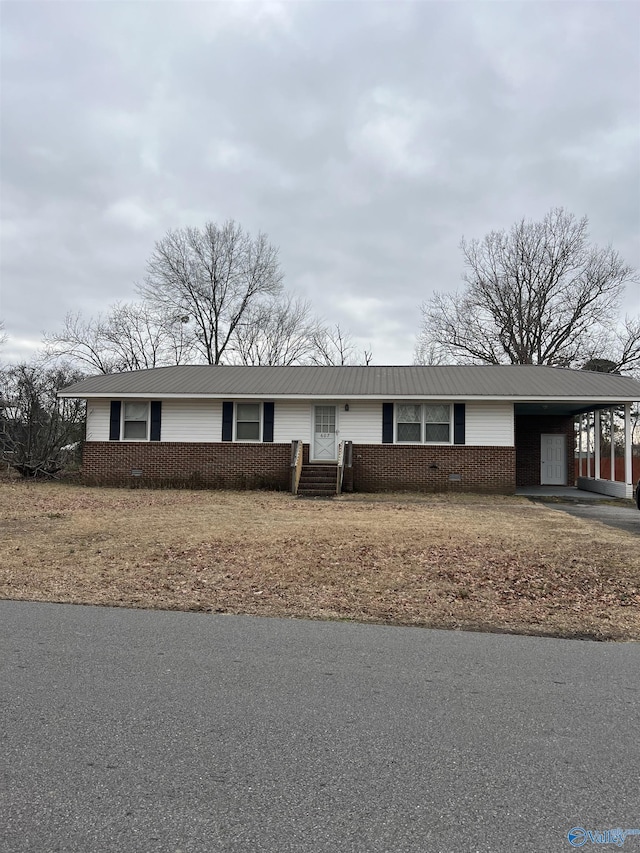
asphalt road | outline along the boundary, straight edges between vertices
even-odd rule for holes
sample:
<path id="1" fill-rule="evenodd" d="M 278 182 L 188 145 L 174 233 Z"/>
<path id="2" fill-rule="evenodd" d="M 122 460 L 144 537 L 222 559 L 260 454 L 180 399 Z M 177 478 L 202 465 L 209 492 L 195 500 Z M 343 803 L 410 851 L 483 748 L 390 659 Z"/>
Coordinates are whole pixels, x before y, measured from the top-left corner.
<path id="1" fill-rule="evenodd" d="M 549 508 L 562 511 L 581 519 L 589 521 L 597 521 L 606 525 L 640 536 L 640 513 L 634 505 L 592 501 L 588 503 L 583 503 L 576 501 L 555 502 L 543 501 Z"/>
<path id="2" fill-rule="evenodd" d="M 1 853 L 68 851 L 94 853 L 229 851 L 431 853 L 571 851 L 566 832 L 578 825 L 590 831 L 640 828 L 640 646 L 331 623 L 5 602 L 0 602 L 0 672 L 2 760 Z M 627 838 L 623 849 L 640 851 L 640 835 Z"/>

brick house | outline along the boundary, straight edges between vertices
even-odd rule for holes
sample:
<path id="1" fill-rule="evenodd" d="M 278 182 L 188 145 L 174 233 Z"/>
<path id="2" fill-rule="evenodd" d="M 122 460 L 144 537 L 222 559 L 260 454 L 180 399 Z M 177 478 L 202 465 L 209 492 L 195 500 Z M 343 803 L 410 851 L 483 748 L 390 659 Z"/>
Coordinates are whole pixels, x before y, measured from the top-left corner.
<path id="1" fill-rule="evenodd" d="M 541 366 L 408 366 L 404 367 L 228 366 L 178 366 L 91 377 L 59 391 L 59 396 L 87 399 L 86 438 L 83 449 L 83 475 L 86 481 L 104 484 L 139 483 L 230 488 L 247 487 L 290 489 L 293 446 L 308 478 L 323 467 L 335 484 L 336 461 L 348 447 L 344 487 L 358 491 L 411 490 L 513 493 L 519 485 L 573 485 L 576 417 L 624 406 L 626 453 L 631 459 L 630 404 L 640 398 L 640 384 L 630 377 Z M 586 487 L 606 491 L 608 487 L 594 473 Z M 631 487 L 627 482 L 614 485 L 626 496 Z"/>

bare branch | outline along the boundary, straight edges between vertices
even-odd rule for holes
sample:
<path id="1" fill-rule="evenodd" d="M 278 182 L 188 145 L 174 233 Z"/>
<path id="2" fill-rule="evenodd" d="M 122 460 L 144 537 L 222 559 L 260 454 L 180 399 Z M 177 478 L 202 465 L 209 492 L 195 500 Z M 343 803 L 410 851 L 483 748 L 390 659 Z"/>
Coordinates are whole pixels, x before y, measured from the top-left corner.
<path id="1" fill-rule="evenodd" d="M 63 329 L 58 333 L 44 335 L 45 355 L 49 361 L 61 358 L 70 358 L 84 368 L 93 371 L 106 374 L 115 372 L 120 369 L 117 360 L 106 344 L 105 337 L 105 321 L 102 315 L 85 320 L 80 313 L 68 313 L 65 318 Z"/>
<path id="2" fill-rule="evenodd" d="M 241 322 L 236 325 L 231 348 L 239 363 L 255 365 L 288 365 L 305 363 L 311 356 L 319 326 L 317 319 L 312 315 L 310 303 L 300 299 L 288 296 L 279 297 L 268 303 L 261 303 L 247 309 Z"/>
<path id="3" fill-rule="evenodd" d="M 2 459 L 25 477 L 55 476 L 63 466 L 70 447 L 78 444 L 82 440 L 85 412 L 85 405 L 83 400 L 59 400 L 56 395 L 57 389 L 80 379 L 81 375 L 64 365 L 48 368 L 36 362 L 13 365 L 0 373 L 0 451 Z"/>
<path id="4" fill-rule="evenodd" d="M 310 356 L 311 364 L 333 366 L 363 364 L 367 366 L 372 363 L 372 352 L 366 349 L 359 353 L 350 333 L 343 330 L 337 323 L 335 326 L 319 326 L 313 340 L 313 350 Z"/>
<path id="5" fill-rule="evenodd" d="M 640 371 L 640 317 L 634 317 L 626 316 L 622 324 L 616 328 L 609 346 L 608 350 L 616 364 L 616 371 Z"/>
<path id="6" fill-rule="evenodd" d="M 219 364 L 230 346 L 238 325 L 246 320 L 247 311 L 258 307 L 265 298 L 277 296 L 282 290 L 282 274 L 279 267 L 278 250 L 269 244 L 264 233 L 253 238 L 231 219 L 221 226 L 208 222 L 203 229 L 189 228 L 170 231 L 156 245 L 147 266 L 147 279 L 137 288 L 148 304 L 173 316 L 189 317 L 194 329 L 195 346 L 208 364 Z"/>
<path id="7" fill-rule="evenodd" d="M 185 363 L 193 359 L 194 349 L 192 332 L 188 325 L 188 318 L 167 313 L 144 303 L 116 303 L 107 315 L 102 315 L 86 320 L 79 314 L 68 314 L 62 332 L 45 335 L 45 353 L 48 360 L 53 361 L 63 357 L 70 358 L 84 369 L 105 373 L 109 373 Z"/>
<path id="8" fill-rule="evenodd" d="M 491 232 L 481 240 L 462 241 L 461 245 L 466 269 L 463 279 L 466 285 L 462 292 L 454 294 L 436 293 L 422 307 L 423 323 L 415 357 L 460 362 L 534 364 L 576 366 L 593 356 L 613 322 L 622 295 L 627 284 L 638 281 L 638 276 L 611 247 L 601 248 L 588 244 L 587 217 L 579 220 L 559 207 L 548 213 L 542 222 L 519 221 L 509 231 Z M 622 350 L 626 358 L 634 359 L 632 348 Z"/>

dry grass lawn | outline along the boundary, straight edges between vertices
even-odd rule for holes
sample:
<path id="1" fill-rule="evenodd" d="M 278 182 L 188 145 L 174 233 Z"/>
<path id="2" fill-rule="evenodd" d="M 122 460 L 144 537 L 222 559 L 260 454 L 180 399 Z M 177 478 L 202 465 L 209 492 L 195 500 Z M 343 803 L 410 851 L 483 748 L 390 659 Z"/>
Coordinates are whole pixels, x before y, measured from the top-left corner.
<path id="1" fill-rule="evenodd" d="M 603 526 L 587 523 L 520 498 L 465 496 L 348 496 L 332 501 L 299 500 L 287 494 L 260 492 L 165 491 L 85 488 L 66 484 L 0 482 L 0 598 L 358 621 L 622 640 L 640 640 L 640 551 L 637 537 Z"/>

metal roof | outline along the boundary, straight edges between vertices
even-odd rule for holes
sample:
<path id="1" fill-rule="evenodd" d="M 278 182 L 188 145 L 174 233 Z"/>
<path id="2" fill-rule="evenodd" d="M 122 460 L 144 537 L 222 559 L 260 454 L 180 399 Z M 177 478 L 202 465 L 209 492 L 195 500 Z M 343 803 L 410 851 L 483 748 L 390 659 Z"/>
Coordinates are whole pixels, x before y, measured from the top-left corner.
<path id="1" fill-rule="evenodd" d="M 60 390 L 59 396 L 68 397 L 221 398 L 253 397 L 283 399 L 302 398 L 341 399 L 351 398 L 388 399 L 417 398 L 543 400 L 578 400 L 622 403 L 640 401 L 640 382 L 631 378 L 612 374 L 543 366 L 519 365 L 474 366 L 268 366 L 191 365 L 167 367 L 90 377 Z"/>

